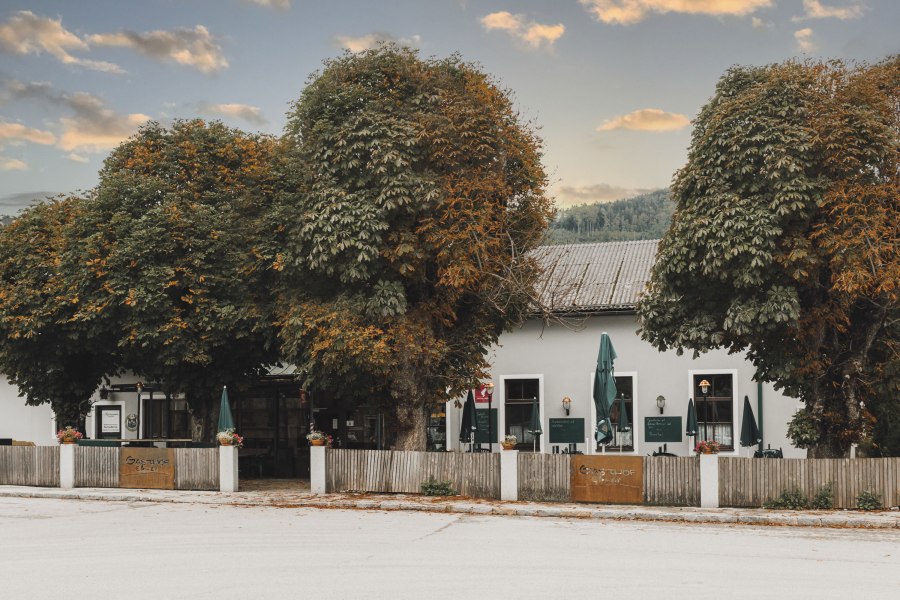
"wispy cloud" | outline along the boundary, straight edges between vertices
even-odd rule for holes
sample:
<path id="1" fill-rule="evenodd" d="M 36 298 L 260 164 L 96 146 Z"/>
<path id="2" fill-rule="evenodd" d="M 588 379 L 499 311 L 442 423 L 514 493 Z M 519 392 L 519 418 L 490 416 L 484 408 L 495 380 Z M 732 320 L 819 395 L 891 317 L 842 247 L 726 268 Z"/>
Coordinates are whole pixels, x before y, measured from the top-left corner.
<path id="1" fill-rule="evenodd" d="M 754 16 L 751 20 L 751 23 L 754 29 L 772 29 L 772 23 L 764 21 L 763 19 Z"/>
<path id="2" fill-rule="evenodd" d="M 229 64 L 216 40 L 204 26 L 198 25 L 192 29 L 182 28 L 169 31 L 160 30 L 143 33 L 127 30 L 115 33 L 95 34 L 87 37 L 89 43 L 101 46 L 130 48 L 144 55 L 157 60 L 172 62 L 191 67 L 208 74 L 214 73 L 229 66 Z"/>
<path id="3" fill-rule="evenodd" d="M 792 21 L 797 22 L 812 19 L 834 18 L 840 20 L 848 20 L 860 18 L 864 10 L 864 6 L 859 2 L 855 0 L 838 6 L 827 6 L 822 4 L 821 0 L 803 0 L 804 15 L 792 17 Z"/>
<path id="4" fill-rule="evenodd" d="M 66 157 L 69 161 L 80 163 L 88 163 L 90 158 L 74 153 L 69 153 Z"/>
<path id="5" fill-rule="evenodd" d="M 245 2 L 265 7 L 272 8 L 276 8 L 286 10 L 291 7 L 291 0 L 244 0 Z"/>
<path id="6" fill-rule="evenodd" d="M 115 73 L 125 73 L 119 66 L 108 62 L 90 60 L 73 56 L 70 52 L 85 52 L 89 50 L 89 45 L 75 34 L 64 28 L 60 19 L 52 19 L 38 16 L 30 11 L 19 11 L 4 23 L 0 24 L 0 50 L 20 55 L 48 53 L 65 65 L 75 65 L 94 70 Z"/>
<path id="7" fill-rule="evenodd" d="M 759 10 L 773 5 L 773 0 L 578 0 L 600 22 L 626 25 L 639 22 L 652 13 L 671 13 L 698 14 L 716 16 L 745 16 Z"/>
<path id="8" fill-rule="evenodd" d="M 533 48 L 550 47 L 565 33 L 565 26 L 561 24 L 550 25 L 528 20 L 524 15 L 519 15 L 504 11 L 487 14 L 480 21 L 483 27 L 488 31 L 500 30 L 505 32 L 515 39 Z"/>
<path id="9" fill-rule="evenodd" d="M 113 148 L 136 131 L 140 125 L 151 118 L 146 115 L 138 113 L 123 115 L 106 106 L 100 98 L 84 92 L 68 93 L 60 93 L 55 91 L 50 84 L 39 82 L 26 83 L 15 81 L 6 81 L 3 95 L 4 101 L 27 100 L 35 100 L 66 111 L 69 115 L 60 117 L 58 122 L 61 132 L 55 139 L 56 146 L 68 152 L 101 152 Z"/>
<path id="10" fill-rule="evenodd" d="M 9 158 L 0 156 L 0 170 L 6 171 L 19 170 L 28 170 L 29 166 L 24 162 L 18 159 Z"/>
<path id="11" fill-rule="evenodd" d="M 818 49 L 818 45 L 815 40 L 813 30 L 810 28 L 804 28 L 794 32 L 794 36 L 797 46 L 797 50 L 802 53 L 812 53 Z"/>
<path id="12" fill-rule="evenodd" d="M 630 188 L 602 183 L 582 186 L 561 186 L 558 191 L 559 204 L 568 205 L 583 203 L 610 202 L 615 200 L 624 199 L 651 192 L 654 189 L 636 188 Z"/>
<path id="13" fill-rule="evenodd" d="M 621 129 L 641 131 L 660 132 L 679 130 L 690 125 L 690 120 L 686 115 L 666 112 L 659 109 L 650 108 L 639 110 L 607 120 L 596 129 L 600 132 L 604 132 Z"/>
<path id="14" fill-rule="evenodd" d="M 53 133 L 28 127 L 18 123 L 13 123 L 0 121 L 0 148 L 4 143 L 11 142 L 27 142 L 44 145 L 51 145 L 56 143 L 56 137 Z"/>
<path id="15" fill-rule="evenodd" d="M 334 41 L 337 46 L 348 50 L 355 53 L 371 49 L 383 43 L 396 43 L 402 46 L 417 47 L 421 44 L 421 35 L 414 35 L 408 38 L 398 38 L 390 34 L 384 33 L 370 33 L 360 36 L 335 36 Z"/>
<path id="16" fill-rule="evenodd" d="M 216 104 L 206 103 L 201 103 L 199 106 L 200 111 L 206 114 L 237 118 L 256 124 L 264 124 L 268 121 L 262 116 L 260 107 L 245 104 L 233 103 L 220 103 Z"/>

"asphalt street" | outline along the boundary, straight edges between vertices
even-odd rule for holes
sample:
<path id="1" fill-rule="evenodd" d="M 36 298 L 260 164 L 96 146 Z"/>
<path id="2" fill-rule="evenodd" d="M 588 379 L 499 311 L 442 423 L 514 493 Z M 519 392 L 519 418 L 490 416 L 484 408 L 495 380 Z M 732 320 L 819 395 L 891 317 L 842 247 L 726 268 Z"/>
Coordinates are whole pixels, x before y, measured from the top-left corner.
<path id="1" fill-rule="evenodd" d="M 401 512 L 84 501 L 0 497 L 0 596 L 19 600 L 70 597 L 93 599 L 160 599 L 353 598 L 380 599 L 417 598 L 603 598 L 610 597 L 684 599 L 721 598 L 900 598 L 900 531 L 625 522 Z"/>

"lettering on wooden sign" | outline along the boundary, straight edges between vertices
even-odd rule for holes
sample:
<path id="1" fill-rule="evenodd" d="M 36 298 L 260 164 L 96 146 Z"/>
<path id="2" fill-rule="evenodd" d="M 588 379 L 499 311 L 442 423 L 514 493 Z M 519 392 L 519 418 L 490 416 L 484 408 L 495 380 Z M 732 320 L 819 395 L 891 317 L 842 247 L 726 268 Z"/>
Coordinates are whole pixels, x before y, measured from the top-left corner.
<path id="1" fill-rule="evenodd" d="M 119 484 L 120 488 L 141 489 L 175 489 L 175 454 L 173 449 L 149 448 L 136 448 L 122 447 L 119 453 Z"/>
<path id="2" fill-rule="evenodd" d="M 571 460 L 571 488 L 572 500 L 578 502 L 641 504 L 643 500 L 643 457 L 601 456 L 588 456 L 574 455 Z"/>

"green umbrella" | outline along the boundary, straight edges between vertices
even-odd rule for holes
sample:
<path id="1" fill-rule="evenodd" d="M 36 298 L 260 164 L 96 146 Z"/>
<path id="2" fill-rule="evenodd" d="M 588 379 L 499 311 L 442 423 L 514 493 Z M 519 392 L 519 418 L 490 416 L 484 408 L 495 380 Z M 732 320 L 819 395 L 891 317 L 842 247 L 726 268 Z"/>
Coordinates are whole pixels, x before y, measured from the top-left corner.
<path id="1" fill-rule="evenodd" d="M 744 447 L 750 446 L 758 444 L 762 441 L 752 410 L 749 400 L 749 397 L 745 395 L 740 443 Z"/>
<path id="2" fill-rule="evenodd" d="M 478 428 L 476 414 L 476 408 L 472 391 L 470 389 L 464 405 L 463 410 L 460 428 L 460 434 L 459 438 L 460 442 L 464 444 L 472 442 L 472 434 L 476 433 Z"/>
<path id="3" fill-rule="evenodd" d="M 231 410 L 226 386 L 223 386 L 218 423 L 218 431 L 224 431 L 229 429 L 234 430 L 235 426 Z"/>
<path id="4" fill-rule="evenodd" d="M 687 437 L 693 437 L 697 435 L 697 414 L 692 397 L 689 400 L 686 423 L 686 428 L 685 432 Z"/>
<path id="5" fill-rule="evenodd" d="M 632 429 L 627 414 L 625 401 L 623 397 L 618 398 L 618 414 L 619 412 L 618 420 L 616 427 L 616 432 L 628 432 Z"/>
<path id="6" fill-rule="evenodd" d="M 609 409 L 616 396 L 616 390 L 613 369 L 613 363 L 617 356 L 608 334 L 602 332 L 595 374 L 593 389 L 593 400 L 595 405 L 597 417 L 595 437 L 598 443 L 607 444 L 613 439 Z"/>
<path id="7" fill-rule="evenodd" d="M 535 397 L 533 401 L 529 426 L 530 428 L 529 432 L 533 435 L 533 448 L 536 452 L 537 440 L 538 436 L 542 435 L 542 430 L 539 407 L 537 398 Z"/>

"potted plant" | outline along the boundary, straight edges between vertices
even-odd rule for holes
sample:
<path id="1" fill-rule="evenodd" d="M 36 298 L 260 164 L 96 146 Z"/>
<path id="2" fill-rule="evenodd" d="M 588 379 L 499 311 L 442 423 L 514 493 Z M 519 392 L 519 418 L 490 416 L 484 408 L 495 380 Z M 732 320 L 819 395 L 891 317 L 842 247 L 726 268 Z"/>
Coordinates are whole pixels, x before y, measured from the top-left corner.
<path id="1" fill-rule="evenodd" d="M 327 444 L 329 436 L 328 436 L 323 432 L 316 430 L 312 430 L 305 436 L 312 446 L 322 446 Z"/>
<path id="2" fill-rule="evenodd" d="M 699 454 L 718 454 L 720 451 L 720 444 L 713 440 L 698 441 L 695 448 L 695 452 Z"/>
<path id="3" fill-rule="evenodd" d="M 234 429 L 226 429 L 226 430 L 218 432 L 216 437 L 218 442 L 221 446 L 234 446 L 240 449 L 243 445 L 243 437 L 236 433 L 235 433 Z"/>
<path id="4" fill-rule="evenodd" d="M 78 440 L 83 438 L 83 434 L 79 431 L 70 426 L 68 426 L 63 429 L 59 430 L 56 435 L 60 444 L 74 444 Z"/>
<path id="5" fill-rule="evenodd" d="M 517 438 L 514 434 L 510 434 L 505 436 L 501 442 L 501 446 L 502 446 L 504 450 L 513 450 L 517 443 Z"/>

